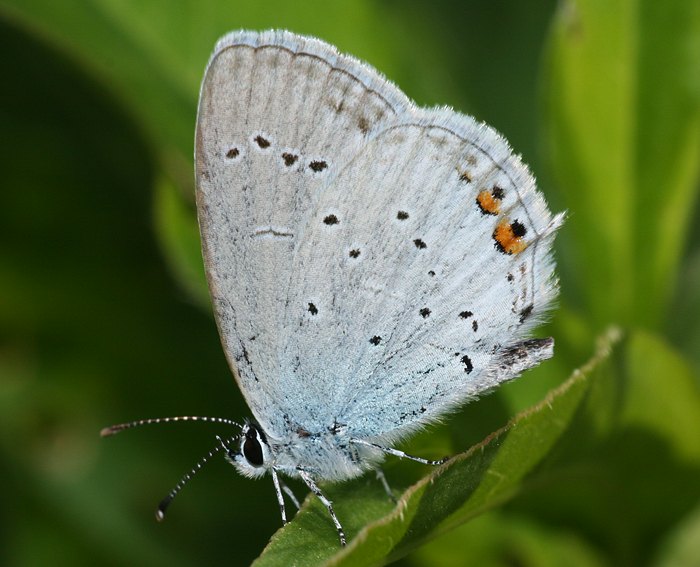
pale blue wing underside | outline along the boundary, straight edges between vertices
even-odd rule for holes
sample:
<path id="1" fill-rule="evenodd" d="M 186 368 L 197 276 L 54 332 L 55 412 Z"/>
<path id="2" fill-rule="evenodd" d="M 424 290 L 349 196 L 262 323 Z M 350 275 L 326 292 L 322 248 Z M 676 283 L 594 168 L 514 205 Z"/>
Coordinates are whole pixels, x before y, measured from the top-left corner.
<path id="1" fill-rule="evenodd" d="M 503 139 L 491 129 L 449 109 L 419 109 L 374 70 L 319 41 L 280 32 L 238 32 L 225 37 L 216 48 L 202 86 L 196 142 L 198 209 L 208 279 L 224 348 L 250 409 L 268 434 L 282 438 L 291 425 L 310 432 L 352 424 L 352 437 L 395 439 L 551 355 L 551 342 L 514 348 L 541 317 L 557 292 L 549 250 L 562 216 L 552 217 L 529 172 Z M 477 202 L 484 191 L 499 198 Z"/>

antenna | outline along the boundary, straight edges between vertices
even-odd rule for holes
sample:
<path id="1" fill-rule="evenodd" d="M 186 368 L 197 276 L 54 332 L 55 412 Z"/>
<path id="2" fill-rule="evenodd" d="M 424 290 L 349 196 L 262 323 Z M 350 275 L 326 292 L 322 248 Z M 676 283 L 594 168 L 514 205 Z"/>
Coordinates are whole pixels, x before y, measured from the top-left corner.
<path id="1" fill-rule="evenodd" d="M 174 417 L 152 418 L 138 420 L 106 427 L 101 430 L 100 435 L 103 437 L 111 436 L 124 430 L 138 427 L 144 425 L 186 421 L 195 421 L 215 423 L 231 425 L 242 429 L 243 426 L 236 422 L 227 418 L 197 416 L 178 416 Z"/>
<path id="2" fill-rule="evenodd" d="M 196 421 L 230 425 L 241 429 L 244 427 L 237 422 L 227 418 L 198 416 L 174 416 L 176 417 L 153 418 L 143 419 L 111 426 L 103 428 L 99 434 L 103 437 L 112 436 L 124 430 L 151 424 L 171 423 L 175 422 Z M 218 444 L 203 457 L 189 472 L 185 474 L 165 498 L 159 504 L 156 511 L 156 520 L 161 521 L 164 519 L 166 511 L 173 499 L 204 465 L 217 453 L 223 449 L 228 453 L 232 452 L 229 446 L 238 436 L 238 434 L 225 441 L 217 435 Z"/>
<path id="3" fill-rule="evenodd" d="M 182 489 L 201 469 L 208 460 L 221 450 L 230 451 L 229 444 L 237 437 L 233 437 L 225 441 L 217 435 L 216 437 L 219 443 L 192 468 L 189 472 L 185 474 L 165 498 L 159 504 L 155 513 L 156 518 L 159 522 L 164 520 L 166 511 L 172 501 Z"/>

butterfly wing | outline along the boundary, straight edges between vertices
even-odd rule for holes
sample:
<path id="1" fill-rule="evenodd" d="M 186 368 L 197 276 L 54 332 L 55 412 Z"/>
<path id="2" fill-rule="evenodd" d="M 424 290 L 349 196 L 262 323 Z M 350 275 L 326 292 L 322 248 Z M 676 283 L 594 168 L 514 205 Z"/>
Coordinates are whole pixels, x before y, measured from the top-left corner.
<path id="1" fill-rule="evenodd" d="M 354 437 L 395 439 L 551 355 L 551 341 L 521 342 L 556 294 L 550 243 L 562 217 L 552 217 L 527 170 L 495 131 L 449 109 L 419 109 L 367 65 L 340 55 L 327 45 L 284 33 L 244 34 L 231 35 L 217 50 L 203 83 L 197 134 L 198 205 L 208 278 L 224 348 L 252 411 L 267 431 L 280 434 L 291 427 L 314 431 L 351 424 Z"/>
<path id="2" fill-rule="evenodd" d="M 288 312 L 287 326 L 305 330 L 290 337 L 283 359 L 291 366 L 296 357 L 302 357 L 299 370 L 316 397 L 327 400 L 338 423 L 352 425 L 353 436 L 393 439 L 439 417 L 457 404 L 492 388 L 552 355 L 552 340 L 522 342 L 557 293 L 550 245 L 562 217 L 552 218 L 528 171 L 496 132 L 452 111 L 414 109 L 374 136 L 323 193 L 297 252 L 290 303 L 302 306 L 312 301 L 317 312 Z M 338 221 L 328 225 L 325 221 L 330 216 Z"/>
<path id="3" fill-rule="evenodd" d="M 287 392 L 308 388 L 303 379 L 299 380 L 281 357 L 290 340 L 289 335 L 300 330 L 287 327 L 288 313 L 299 307 L 290 304 L 290 285 L 296 268 L 295 251 L 322 192 L 339 170 L 359 152 L 370 133 L 402 112 L 409 102 L 402 94 L 374 73 L 365 73 L 359 61 L 339 56 L 333 48 L 319 41 L 284 32 L 234 32 L 217 43 L 201 88 L 196 135 L 196 168 L 198 212 L 206 272 L 224 350 L 249 407 L 265 430 L 272 433 L 279 429 L 275 421 L 286 411 Z"/>

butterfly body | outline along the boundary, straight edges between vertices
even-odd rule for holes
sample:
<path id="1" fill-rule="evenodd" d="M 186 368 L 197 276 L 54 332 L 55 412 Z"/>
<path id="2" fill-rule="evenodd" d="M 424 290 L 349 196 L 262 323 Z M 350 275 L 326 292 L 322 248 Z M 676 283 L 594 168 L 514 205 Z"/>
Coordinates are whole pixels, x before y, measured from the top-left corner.
<path id="1" fill-rule="evenodd" d="M 314 477 L 329 481 L 340 481 L 354 478 L 375 467 L 383 460 L 384 454 L 379 450 L 353 443 L 348 433 L 340 428 L 312 433 L 305 430 L 295 431 L 282 439 L 273 439 L 256 424 L 248 425 L 262 434 L 258 440 L 260 452 L 248 441 L 249 448 L 246 452 L 245 430 L 241 437 L 243 441 L 239 450 L 229 453 L 230 460 L 239 471 L 246 476 L 256 478 L 274 470 L 293 478 L 298 477 L 300 469 L 306 471 Z"/>

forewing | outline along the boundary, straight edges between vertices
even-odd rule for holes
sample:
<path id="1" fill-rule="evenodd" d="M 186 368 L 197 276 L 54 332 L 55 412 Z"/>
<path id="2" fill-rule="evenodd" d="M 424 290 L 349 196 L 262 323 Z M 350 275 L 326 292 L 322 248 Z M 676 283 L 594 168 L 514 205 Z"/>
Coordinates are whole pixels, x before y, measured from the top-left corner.
<path id="1" fill-rule="evenodd" d="M 281 419 L 283 409 L 274 405 L 290 390 L 307 388 L 304 378 L 294 373 L 295 381 L 286 382 L 289 371 L 281 357 L 297 328 L 287 328 L 289 292 L 294 270 L 301 269 L 294 261 L 294 252 L 325 188 L 364 146 L 368 137 L 409 105 L 404 96 L 375 73 L 369 73 L 354 59 L 338 55 L 333 48 L 316 40 L 303 38 L 284 32 L 237 32 L 224 37 L 216 47 L 202 84 L 196 134 L 196 167 L 198 212 L 206 271 L 224 350 L 249 406 L 266 431 L 273 433 L 278 429 L 270 420 Z"/>

